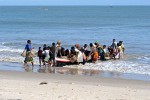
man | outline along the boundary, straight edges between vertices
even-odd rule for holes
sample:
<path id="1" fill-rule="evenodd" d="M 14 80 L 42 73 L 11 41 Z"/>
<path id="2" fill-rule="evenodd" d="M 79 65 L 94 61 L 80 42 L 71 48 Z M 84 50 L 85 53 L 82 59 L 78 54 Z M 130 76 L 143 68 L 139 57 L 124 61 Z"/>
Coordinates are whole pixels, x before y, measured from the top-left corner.
<path id="1" fill-rule="evenodd" d="M 52 46 L 50 50 L 50 54 L 49 52 L 50 56 L 51 66 L 55 66 L 55 58 L 56 50 L 56 46 L 54 42 L 53 41 Z"/>
<path id="2" fill-rule="evenodd" d="M 61 47 L 62 49 L 61 44 L 61 43 L 62 42 L 58 41 L 56 47 L 56 55 L 57 57 L 61 57 L 62 56 L 61 53 Z"/>
<path id="3" fill-rule="evenodd" d="M 33 60 L 34 54 L 32 54 L 31 50 L 33 49 L 31 45 L 31 40 L 27 40 L 27 43 L 25 47 L 26 52 L 26 56 L 24 61 L 24 65 L 28 63 L 26 62 L 31 62 L 32 66 L 32 71 L 34 67 Z"/>
<path id="4" fill-rule="evenodd" d="M 116 39 L 113 39 L 113 42 L 111 46 L 113 49 L 116 49 L 117 45 Z"/>

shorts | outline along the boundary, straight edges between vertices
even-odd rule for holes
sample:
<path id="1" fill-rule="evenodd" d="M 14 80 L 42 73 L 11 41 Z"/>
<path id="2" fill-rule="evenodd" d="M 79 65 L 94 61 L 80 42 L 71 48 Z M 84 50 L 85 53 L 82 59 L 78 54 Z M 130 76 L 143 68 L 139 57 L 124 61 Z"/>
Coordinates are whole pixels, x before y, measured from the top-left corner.
<path id="1" fill-rule="evenodd" d="M 42 56 L 39 56 L 39 59 L 42 59 Z"/>
<path id="2" fill-rule="evenodd" d="M 50 61 L 55 60 L 55 55 L 52 54 L 50 57 Z"/>

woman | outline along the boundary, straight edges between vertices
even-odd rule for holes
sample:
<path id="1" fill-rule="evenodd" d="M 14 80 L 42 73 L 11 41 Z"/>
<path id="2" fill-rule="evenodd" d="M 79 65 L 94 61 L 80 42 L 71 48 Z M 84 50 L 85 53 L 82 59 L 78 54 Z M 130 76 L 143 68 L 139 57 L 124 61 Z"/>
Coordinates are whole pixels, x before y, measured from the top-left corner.
<path id="1" fill-rule="evenodd" d="M 97 63 L 96 62 L 98 59 L 98 53 L 96 47 L 94 47 L 94 46 L 91 42 L 90 44 L 90 55 L 91 53 L 93 63 Z"/>
<path id="2" fill-rule="evenodd" d="M 31 52 L 32 49 L 31 44 L 31 40 L 27 40 L 27 43 L 25 47 L 26 52 L 26 56 L 24 61 L 24 65 L 28 63 L 29 62 L 31 62 L 32 66 L 32 71 L 34 67 L 33 60 L 33 56 L 34 56 Z"/>

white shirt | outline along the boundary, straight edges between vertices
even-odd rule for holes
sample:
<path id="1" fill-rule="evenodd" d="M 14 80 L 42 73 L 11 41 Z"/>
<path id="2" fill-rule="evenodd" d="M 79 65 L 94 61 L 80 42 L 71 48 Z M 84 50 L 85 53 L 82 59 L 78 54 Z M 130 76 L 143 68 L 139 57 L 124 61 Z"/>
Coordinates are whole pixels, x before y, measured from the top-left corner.
<path id="1" fill-rule="evenodd" d="M 107 52 L 106 48 L 102 50 L 104 50 L 104 54 L 105 53 Z"/>
<path id="2" fill-rule="evenodd" d="M 49 56 L 49 50 L 45 50 L 42 52 L 45 56 Z"/>

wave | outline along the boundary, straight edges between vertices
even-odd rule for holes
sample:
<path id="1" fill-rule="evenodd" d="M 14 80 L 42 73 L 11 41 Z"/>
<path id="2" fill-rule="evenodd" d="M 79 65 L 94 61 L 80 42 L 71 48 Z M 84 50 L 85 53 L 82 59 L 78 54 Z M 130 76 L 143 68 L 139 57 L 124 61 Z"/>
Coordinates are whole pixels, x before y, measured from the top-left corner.
<path id="1" fill-rule="evenodd" d="M 23 51 L 23 49 L 14 49 L 12 50 L 8 48 L 9 49 L 4 48 L 6 49 L 0 49 L 0 52 L 9 52 L 18 53 L 22 53 Z"/>
<path id="2" fill-rule="evenodd" d="M 101 61 L 99 61 L 95 64 L 91 63 L 86 63 L 85 65 L 79 64 L 81 65 L 67 65 L 62 67 L 65 67 L 70 68 L 87 69 L 94 70 L 109 71 L 125 73 L 132 73 L 139 74 L 150 75 L 150 65 L 149 61 L 150 57 L 148 56 L 144 56 L 142 57 L 138 57 L 135 59 L 133 59 L 134 57 L 132 59 L 134 60 L 129 59 L 119 60 Z M 20 56 L 21 53 L 15 54 L 15 53 L 10 55 L 8 54 L 1 54 L 0 59 L 1 62 L 14 62 L 23 63 L 25 58 Z M 38 57 L 35 57 L 34 60 L 34 64 L 38 65 L 39 64 L 38 59 Z M 135 60 L 137 61 L 134 61 Z"/>
<path id="3" fill-rule="evenodd" d="M 120 61 L 109 61 L 101 62 L 101 61 L 95 64 L 91 63 L 87 63 L 84 65 L 77 65 L 65 66 L 63 67 L 71 68 L 86 69 L 98 70 L 107 71 L 111 71 L 125 73 L 130 73 L 141 74 L 150 75 L 150 65 L 148 64 L 143 64 L 132 62 L 126 61 L 122 61 L 118 60 Z"/>
<path id="4" fill-rule="evenodd" d="M 22 53 L 23 51 L 23 49 L 15 49 L 10 47 L 4 46 L 0 46 L 0 52 L 15 53 Z"/>
<path id="5" fill-rule="evenodd" d="M 16 42 L 18 43 L 12 42 L 0 42 L 0 45 L 4 46 L 8 46 L 19 45 L 24 45 L 26 43 Z"/>
<path id="6" fill-rule="evenodd" d="M 12 57 L 8 56 L 4 55 L 6 56 L 1 56 L 0 58 L 0 62 L 11 62 L 24 63 L 24 60 L 25 58 L 21 56 L 17 57 L 19 56 L 10 56 Z M 40 64 L 38 62 L 38 58 L 36 56 L 34 59 L 34 64 L 37 64 L 35 65 Z"/>

